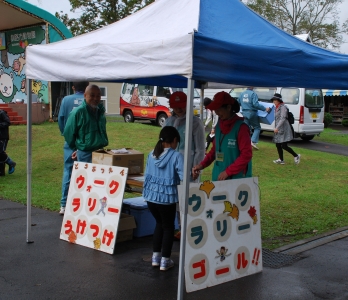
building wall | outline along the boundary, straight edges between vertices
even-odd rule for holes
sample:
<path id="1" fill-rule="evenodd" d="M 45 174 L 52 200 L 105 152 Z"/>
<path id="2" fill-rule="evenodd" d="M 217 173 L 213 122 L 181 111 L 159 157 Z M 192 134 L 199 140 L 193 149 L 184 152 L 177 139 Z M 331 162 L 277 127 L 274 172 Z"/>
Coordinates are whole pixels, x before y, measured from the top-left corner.
<path id="1" fill-rule="evenodd" d="M 95 84 L 97 85 L 101 88 L 102 92 L 102 100 L 106 101 L 106 104 L 104 104 L 106 108 L 106 113 L 109 114 L 118 114 L 120 113 L 120 109 L 119 105 L 120 101 L 120 95 L 122 84 L 122 83 L 97 82 L 91 82 L 91 84 Z"/>

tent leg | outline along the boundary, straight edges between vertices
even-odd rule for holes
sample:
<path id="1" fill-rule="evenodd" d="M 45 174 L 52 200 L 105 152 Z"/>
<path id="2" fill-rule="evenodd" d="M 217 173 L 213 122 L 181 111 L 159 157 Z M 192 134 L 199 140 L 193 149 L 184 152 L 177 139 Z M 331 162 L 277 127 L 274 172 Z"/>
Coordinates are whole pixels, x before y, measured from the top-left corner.
<path id="1" fill-rule="evenodd" d="M 31 236 L 31 185 L 32 163 L 32 93 L 31 89 L 32 85 L 32 80 L 28 78 L 27 85 L 27 140 L 27 232 L 26 239 L 27 243 L 32 243 Z"/>
<path id="2" fill-rule="evenodd" d="M 188 97 L 186 115 L 185 145 L 184 158 L 184 175 L 183 184 L 184 196 L 181 200 L 180 206 L 181 218 L 181 235 L 180 252 L 179 269 L 178 288 L 177 299 L 182 300 L 184 291 L 183 291 L 185 284 L 185 274 L 184 270 L 185 262 L 186 236 L 187 219 L 188 203 L 189 192 L 191 173 L 191 169 L 192 159 L 191 154 L 192 142 L 193 107 L 194 91 L 194 80 L 188 78 Z"/>

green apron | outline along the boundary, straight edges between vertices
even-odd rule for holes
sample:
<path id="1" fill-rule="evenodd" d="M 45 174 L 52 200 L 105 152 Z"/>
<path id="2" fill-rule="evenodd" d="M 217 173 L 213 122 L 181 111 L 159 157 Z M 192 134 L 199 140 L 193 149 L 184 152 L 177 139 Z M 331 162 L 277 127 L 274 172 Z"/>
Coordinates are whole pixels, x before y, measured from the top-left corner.
<path id="1" fill-rule="evenodd" d="M 216 126 L 215 133 L 215 160 L 212 175 L 212 180 L 217 182 L 218 175 L 222 172 L 237 159 L 240 154 L 238 147 L 237 137 L 240 127 L 243 122 L 242 120 L 237 120 L 232 129 L 229 133 L 225 135 L 221 133 L 219 125 Z M 227 179 L 234 179 L 241 178 L 252 177 L 252 163 L 251 159 L 247 166 L 247 169 L 237 174 L 228 177 Z M 218 161 L 219 153 L 223 152 L 223 161 Z"/>

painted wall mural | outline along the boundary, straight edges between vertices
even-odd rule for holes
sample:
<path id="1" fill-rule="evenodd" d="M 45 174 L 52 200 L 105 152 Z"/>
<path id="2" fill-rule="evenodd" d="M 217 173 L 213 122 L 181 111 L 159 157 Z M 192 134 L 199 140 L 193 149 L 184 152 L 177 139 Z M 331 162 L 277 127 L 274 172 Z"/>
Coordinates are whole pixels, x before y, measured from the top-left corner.
<path id="1" fill-rule="evenodd" d="M 25 55 L 25 49 L 30 44 L 46 44 L 45 33 L 45 25 L 40 26 L 30 27 L 3 32 L 0 32 L 0 50 L 1 54 L 0 69 L 0 103 L 6 102 L 4 103 L 14 102 L 17 100 L 26 102 L 27 98 L 26 76 L 25 69 L 26 62 Z M 48 81 L 38 81 L 32 80 L 32 88 L 33 102 L 42 102 L 46 104 L 49 104 L 48 85 Z"/>

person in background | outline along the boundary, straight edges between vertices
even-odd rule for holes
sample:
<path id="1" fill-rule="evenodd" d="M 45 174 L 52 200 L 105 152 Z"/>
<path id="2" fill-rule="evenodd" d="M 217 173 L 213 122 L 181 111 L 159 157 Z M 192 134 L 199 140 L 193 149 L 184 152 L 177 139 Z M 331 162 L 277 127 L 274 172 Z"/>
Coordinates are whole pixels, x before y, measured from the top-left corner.
<path id="1" fill-rule="evenodd" d="M 211 102 L 212 100 L 210 98 L 206 97 L 205 99 L 204 97 L 204 101 L 203 103 L 206 109 L 207 117 L 204 126 L 205 129 L 210 123 L 212 120 L 212 129 L 215 129 L 216 126 L 218 121 L 218 117 L 214 110 L 213 111 L 209 109 L 207 109 L 207 107 Z"/>
<path id="2" fill-rule="evenodd" d="M 251 146 L 257 150 L 259 149 L 257 145 L 259 138 L 261 127 L 257 113 L 257 110 L 265 111 L 269 112 L 271 110 L 269 107 L 265 108 L 264 106 L 259 103 L 257 94 L 253 91 L 253 87 L 248 87 L 245 91 L 240 94 L 238 101 L 242 109 L 242 114 L 244 118 L 245 123 L 250 127 L 250 132 L 253 128 L 253 133 L 251 139 Z"/>
<path id="3" fill-rule="evenodd" d="M 72 87 L 74 94 L 67 96 L 65 96 L 62 100 L 58 116 L 58 123 L 61 134 L 63 136 L 64 131 L 67 120 L 69 115 L 71 111 L 81 105 L 84 100 L 84 92 L 86 88 L 90 83 L 86 81 L 81 82 L 74 82 Z M 59 214 L 64 215 L 70 182 L 71 172 L 72 174 L 73 162 L 72 155 L 74 150 L 70 148 L 66 141 L 64 143 L 63 149 L 64 157 L 64 165 L 62 183 L 62 197 L 60 201 L 60 209 Z"/>
<path id="4" fill-rule="evenodd" d="M 180 134 L 180 138 L 181 142 L 178 146 L 177 151 L 184 155 L 185 147 L 185 139 L 186 119 L 186 115 L 187 97 L 185 93 L 181 91 L 177 91 L 170 95 L 169 102 L 169 106 L 173 109 L 174 115 L 170 117 L 165 121 L 164 126 L 172 126 L 176 128 Z M 204 126 L 200 118 L 193 116 L 192 129 L 192 144 L 190 153 L 192 158 L 191 163 L 190 169 L 204 158 L 205 154 L 205 137 Z M 175 235 L 175 239 L 180 239 L 180 229 Z M 178 222 L 180 225 L 180 214 L 178 211 Z"/>
<path id="5" fill-rule="evenodd" d="M 174 266 L 174 262 L 170 258 L 173 244 L 174 226 L 176 210 L 176 206 L 178 202 L 178 194 L 177 187 L 183 179 L 183 175 L 184 159 L 182 154 L 176 151 L 181 139 L 178 131 L 172 126 L 163 127 L 159 135 L 159 139 L 153 151 L 150 152 L 147 159 L 143 189 L 143 197 L 147 203 L 149 210 L 156 220 L 156 224 L 153 236 L 153 247 L 152 266 L 157 267 L 159 266 L 161 271 L 165 271 Z"/>
<path id="6" fill-rule="evenodd" d="M 6 111 L 0 109 L 0 162 L 4 162 L 5 163 L 9 166 L 8 173 L 8 174 L 12 174 L 15 170 L 16 162 L 15 162 L 10 158 L 6 152 L 6 150 L 9 138 L 9 127 L 11 124 L 9 116 L 8 116 Z"/>
<path id="7" fill-rule="evenodd" d="M 287 119 L 288 115 L 288 108 L 284 105 L 281 94 L 275 93 L 271 100 L 272 100 L 275 106 L 275 125 L 273 141 L 276 145 L 277 150 L 279 157 L 278 159 L 273 161 L 274 163 L 283 165 L 285 164 L 283 156 L 283 150 L 289 152 L 294 158 L 295 164 L 299 164 L 301 156 L 298 154 L 291 148 L 286 144 L 293 139 L 293 135 L 290 124 Z"/>
<path id="8" fill-rule="evenodd" d="M 252 167 L 251 163 L 252 157 L 252 151 L 249 127 L 244 123 L 243 119 L 237 115 L 240 109 L 239 103 L 227 93 L 222 91 L 216 94 L 208 108 L 215 111 L 219 118 L 215 133 L 215 137 L 212 148 L 202 161 L 191 169 L 193 178 L 197 178 L 201 170 L 207 167 L 214 161 L 214 166 L 212 174 L 212 180 L 217 181 L 240 178 L 252 177 Z"/>
<path id="9" fill-rule="evenodd" d="M 92 152 L 108 145 L 108 139 L 106 131 L 106 124 L 105 109 L 101 101 L 101 93 L 99 87 L 96 85 L 88 85 L 84 94 L 84 100 L 81 105 L 72 111 L 69 116 L 65 126 L 64 133 L 63 133 L 66 141 L 69 147 L 74 150 L 72 158 L 82 162 L 92 163 Z"/>
<path id="10" fill-rule="evenodd" d="M 206 97 L 205 99 L 204 97 L 204 105 L 206 109 L 207 114 L 207 118 L 205 124 L 204 123 L 204 128 L 206 128 L 210 123 L 212 120 L 212 127 L 210 131 L 206 137 L 205 151 L 207 151 L 210 145 L 214 139 L 215 137 L 215 128 L 217 124 L 219 118 L 217 114 L 213 111 L 209 109 L 207 109 L 207 107 L 211 102 L 212 101 L 211 99 Z"/>

